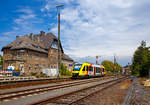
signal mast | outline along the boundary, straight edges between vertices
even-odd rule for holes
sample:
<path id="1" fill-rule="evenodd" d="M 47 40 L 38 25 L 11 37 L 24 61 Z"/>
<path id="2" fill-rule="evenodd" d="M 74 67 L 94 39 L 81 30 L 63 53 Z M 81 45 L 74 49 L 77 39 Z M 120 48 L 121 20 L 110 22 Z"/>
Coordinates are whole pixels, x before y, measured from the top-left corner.
<path id="1" fill-rule="evenodd" d="M 102 56 L 96 56 L 96 63 L 98 66 L 98 58 Z"/>

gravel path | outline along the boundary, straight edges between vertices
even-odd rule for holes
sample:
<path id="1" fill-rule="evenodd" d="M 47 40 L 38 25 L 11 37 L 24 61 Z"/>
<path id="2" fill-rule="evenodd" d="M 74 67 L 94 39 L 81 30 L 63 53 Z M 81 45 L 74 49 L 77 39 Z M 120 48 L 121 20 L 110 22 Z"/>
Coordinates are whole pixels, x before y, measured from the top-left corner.
<path id="1" fill-rule="evenodd" d="M 131 97 L 131 100 L 130 105 L 150 105 L 150 87 L 148 88 L 146 88 L 137 81 L 136 80 L 135 87 L 133 93 Z"/>

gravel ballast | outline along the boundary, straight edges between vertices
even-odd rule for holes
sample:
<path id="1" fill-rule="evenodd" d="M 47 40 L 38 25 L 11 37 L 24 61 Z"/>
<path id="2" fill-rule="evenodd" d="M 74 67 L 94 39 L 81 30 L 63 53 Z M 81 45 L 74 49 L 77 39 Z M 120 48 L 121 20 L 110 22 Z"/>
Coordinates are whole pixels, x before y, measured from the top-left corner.
<path id="1" fill-rule="evenodd" d="M 126 80 L 122 82 L 115 85 L 100 92 L 99 92 L 96 94 L 92 96 L 88 97 L 87 98 L 82 100 L 75 104 L 73 105 L 122 105 L 123 102 L 128 91 L 129 87 L 131 83 L 131 81 L 130 80 Z"/>

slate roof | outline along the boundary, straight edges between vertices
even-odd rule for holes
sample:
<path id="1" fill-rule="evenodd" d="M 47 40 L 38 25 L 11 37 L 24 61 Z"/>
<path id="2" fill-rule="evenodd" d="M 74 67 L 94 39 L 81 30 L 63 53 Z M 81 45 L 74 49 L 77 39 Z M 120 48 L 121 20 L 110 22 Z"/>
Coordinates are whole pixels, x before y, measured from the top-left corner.
<path id="1" fill-rule="evenodd" d="M 63 58 L 61 59 L 71 61 L 73 62 L 73 59 L 68 56 L 69 55 L 63 54 Z"/>
<path id="2" fill-rule="evenodd" d="M 57 38 L 54 34 L 50 33 L 45 34 L 45 32 L 41 31 L 41 33 L 39 34 L 32 34 L 31 32 L 30 36 L 26 35 L 19 37 L 16 38 L 16 40 L 7 45 L 2 48 L 2 50 L 3 52 L 3 49 L 8 48 L 12 49 L 10 50 L 23 49 L 28 49 L 40 52 L 47 53 L 48 53 L 48 49 L 50 48 L 52 43 L 54 40 L 57 41 Z M 61 44 L 60 45 L 62 51 L 63 53 L 63 50 Z"/>
<path id="3" fill-rule="evenodd" d="M 52 43 L 54 42 L 52 41 L 57 41 L 57 37 L 52 33 L 49 33 L 45 34 L 45 32 L 41 31 L 40 34 L 35 34 L 31 33 L 30 35 L 26 35 L 18 37 L 16 37 L 16 40 L 15 40 L 9 44 L 3 47 L 2 50 L 2 51 L 6 48 L 10 48 L 12 50 L 23 49 L 27 49 L 36 51 L 44 53 L 48 53 L 48 49 L 50 48 Z M 73 61 L 73 59 L 72 59 L 67 55 L 63 53 L 63 60 L 64 58 L 64 60 Z M 62 51 L 63 52 L 63 49 L 61 44 L 60 42 L 60 46 Z"/>

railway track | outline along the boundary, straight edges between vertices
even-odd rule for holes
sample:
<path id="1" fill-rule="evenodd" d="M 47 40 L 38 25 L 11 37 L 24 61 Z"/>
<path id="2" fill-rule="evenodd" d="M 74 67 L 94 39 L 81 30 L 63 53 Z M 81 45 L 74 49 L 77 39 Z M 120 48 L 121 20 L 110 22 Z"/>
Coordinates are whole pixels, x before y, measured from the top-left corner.
<path id="1" fill-rule="evenodd" d="M 121 78 L 110 80 L 102 83 L 87 87 L 81 89 L 68 93 L 64 94 L 54 97 L 44 100 L 40 101 L 30 104 L 31 105 L 72 105 L 79 101 L 81 101 L 81 100 L 94 94 L 107 88 L 109 88 L 109 87 L 118 83 L 127 78 L 125 77 L 121 77 Z"/>
<path id="2" fill-rule="evenodd" d="M 24 83 L 33 82 L 45 81 L 56 80 L 62 80 L 71 79 L 71 77 L 69 78 L 35 78 L 37 79 L 29 78 L 15 78 L 5 79 L 7 80 L 3 79 L 5 80 L 0 79 L 0 86 L 14 84 Z"/>
<path id="3" fill-rule="evenodd" d="M 0 94 L 0 101 L 10 100 L 16 98 L 23 97 L 21 96 L 26 96 L 34 94 L 39 94 L 45 92 L 54 90 L 58 89 L 65 88 L 73 86 L 81 85 L 82 84 L 86 84 L 91 82 L 95 82 L 101 80 L 110 78 L 114 78 L 112 77 L 104 77 L 102 78 L 87 79 L 84 80 L 74 81 L 67 83 L 61 83 L 50 86 L 41 87 L 37 88 L 27 89 L 16 91 L 1 93 Z"/>
<path id="4" fill-rule="evenodd" d="M 52 83 L 59 82 L 70 81 L 73 79 L 69 78 L 53 78 L 47 79 L 49 78 L 45 79 L 41 79 L 29 80 L 25 80 L 11 81 L 0 81 L 0 89 L 4 89 L 15 88 L 27 86 L 39 85 L 44 84 Z"/>
<path id="5" fill-rule="evenodd" d="M 18 88 L 28 86 L 35 86 L 47 84 L 54 83 L 64 82 L 68 81 L 72 81 L 72 79 L 70 78 L 60 78 L 56 79 L 58 78 L 55 78 L 51 79 L 46 79 L 40 80 L 40 79 L 35 81 L 31 80 L 21 81 L 12 81 L 12 84 L 10 80 L 9 82 L 11 83 L 5 84 L 1 84 L 0 82 L 0 94 L 1 92 L 1 91 L 5 89 Z M 3 82 L 2 80 L 1 82 Z"/>

